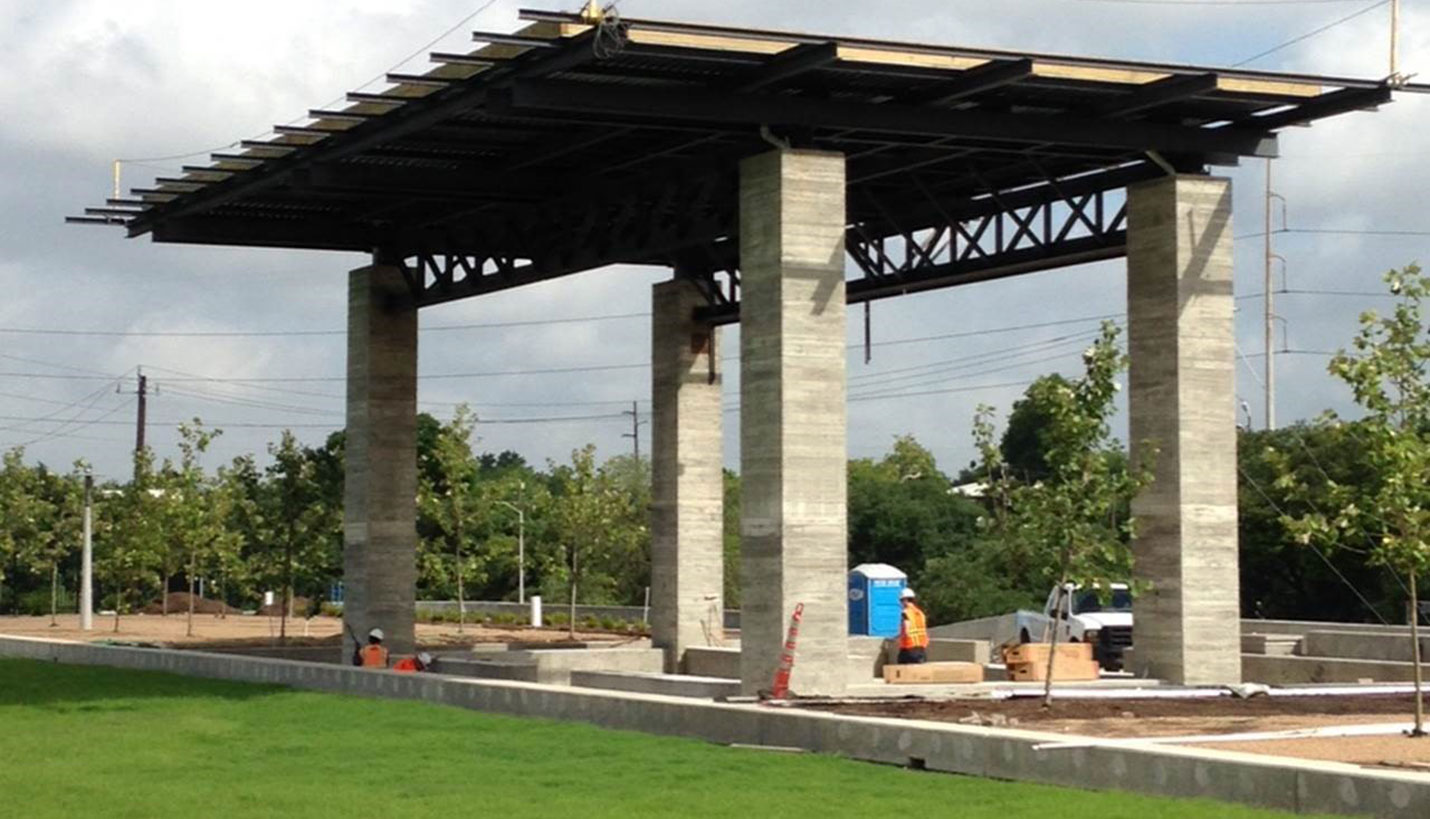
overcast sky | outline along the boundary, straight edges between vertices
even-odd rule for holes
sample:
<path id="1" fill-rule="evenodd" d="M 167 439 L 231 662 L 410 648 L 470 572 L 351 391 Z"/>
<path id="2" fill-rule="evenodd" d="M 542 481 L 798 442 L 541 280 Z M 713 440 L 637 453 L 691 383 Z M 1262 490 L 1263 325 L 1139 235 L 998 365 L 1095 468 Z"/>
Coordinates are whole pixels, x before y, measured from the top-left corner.
<path id="1" fill-rule="evenodd" d="M 112 160 L 126 157 L 124 187 L 141 186 L 203 156 L 169 159 L 255 137 L 363 86 L 414 53 L 470 48 L 470 30 L 516 30 L 519 1 L 500 0 L 438 44 L 425 45 L 482 5 L 454 0 L 251 0 L 243 4 L 158 0 L 0 0 L 0 48 L 9 80 L 0 97 L 0 448 L 27 442 L 29 457 L 63 468 L 83 456 L 105 476 L 123 476 L 133 447 L 134 371 L 140 366 L 151 378 L 149 439 L 161 456 L 174 455 L 174 423 L 196 416 L 226 429 L 209 465 L 264 448 L 286 424 L 313 444 L 342 423 L 343 335 L 180 337 L 136 333 L 336 331 L 345 326 L 345 272 L 365 262 L 356 254 L 188 247 L 124 239 L 120 229 L 66 226 L 62 218 L 109 196 Z M 481 448 L 517 450 L 537 464 L 593 441 L 605 456 L 629 449 L 629 401 L 648 411 L 649 373 L 639 366 L 573 375 L 431 378 L 448 374 L 648 362 L 650 329 L 645 318 L 445 331 L 442 326 L 646 313 L 650 284 L 668 277 L 668 270 L 617 267 L 423 311 L 420 362 L 422 408 L 445 417 L 456 402 L 471 402 L 483 419 Z M 1124 264 L 1118 261 L 878 302 L 873 306 L 875 343 L 977 330 L 977 336 L 876 347 L 871 366 L 851 350 L 851 395 L 898 387 L 943 394 L 850 403 L 850 457 L 879 456 L 897 434 L 912 433 L 952 472 L 971 458 L 970 418 L 978 403 L 1009 406 L 1025 383 L 1051 370 L 1073 372 L 1096 321 L 993 333 L 1006 328 L 1124 312 Z M 1178 5 L 1142 0 L 912 0 L 795 2 L 626 0 L 620 9 L 630 16 L 1028 50 L 1223 65 L 1235 63 L 1366 7 L 1370 0 Z M 1407 95 L 1378 113 L 1353 114 L 1283 135 L 1274 175 L 1294 229 L 1430 231 L 1425 211 L 1430 98 Z M 1278 299 L 1279 343 L 1295 352 L 1278 356 L 1278 417 L 1285 422 L 1348 406 L 1348 393 L 1325 374 L 1325 355 L 1351 337 L 1358 313 L 1385 299 L 1288 293 Z M 1377 291 L 1383 271 L 1421 259 L 1428 237 L 1290 233 L 1276 238 L 1291 290 Z M 1378 78 L 1387 73 L 1388 10 L 1382 7 L 1253 63 L 1250 67 Z M 1261 425 L 1261 239 L 1237 241 L 1239 393 Z M 1234 170 L 1237 236 L 1261 231 L 1263 168 L 1259 161 Z M 1403 13 L 1403 66 L 1415 72 L 1430 43 L 1430 14 L 1411 2 Z M 881 372 L 949 361 L 939 376 L 899 380 Z M 738 413 L 726 413 L 726 463 L 738 465 Z M 239 383 L 194 381 L 196 377 L 273 379 Z M 738 380 L 729 377 L 725 403 L 736 404 Z M 425 71 L 425 57 L 402 63 L 404 71 Z M 737 350 L 737 335 L 726 331 L 726 355 Z"/>

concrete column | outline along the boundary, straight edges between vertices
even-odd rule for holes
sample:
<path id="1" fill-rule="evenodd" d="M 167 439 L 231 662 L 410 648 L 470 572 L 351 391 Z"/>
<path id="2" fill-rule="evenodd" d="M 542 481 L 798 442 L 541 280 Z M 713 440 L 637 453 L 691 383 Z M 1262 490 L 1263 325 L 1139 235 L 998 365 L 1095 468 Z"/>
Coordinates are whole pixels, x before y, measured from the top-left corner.
<path id="1" fill-rule="evenodd" d="M 344 503 L 344 622 L 362 639 L 373 626 L 383 628 L 392 654 L 411 654 L 414 650 L 414 606 L 416 575 L 416 424 L 417 310 L 403 304 L 409 293 L 398 267 L 370 266 L 350 272 L 347 373 L 347 419 Z M 352 655 L 351 636 L 344 634 L 344 660 Z"/>
<path id="2" fill-rule="evenodd" d="M 845 687 L 848 661 L 846 481 L 845 226 L 845 161 L 843 155 L 805 151 L 775 151 L 746 160 L 741 167 L 740 210 L 741 271 L 742 681 L 747 694 L 769 687 L 778 665 L 790 617 L 797 604 L 805 605 L 790 687 L 802 694 L 839 694 Z"/>
<path id="3" fill-rule="evenodd" d="M 1239 608 L 1231 186 L 1227 179 L 1179 175 L 1141 183 L 1128 189 L 1128 313 L 1130 365 L 1130 430 L 1133 458 L 1142 458 L 1155 446 L 1155 482 L 1132 503 L 1139 529 L 1134 544 L 1134 576 L 1147 585 L 1135 600 L 1134 671 L 1179 684 L 1233 684 L 1241 681 Z"/>
<path id="4" fill-rule="evenodd" d="M 723 637 L 723 504 L 721 391 L 717 328 L 695 319 L 694 311 L 706 301 L 690 280 L 676 279 L 653 286 L 652 381 L 652 586 L 651 593 L 653 645 L 666 650 L 666 671 L 679 672 L 686 647 L 717 644 Z"/>

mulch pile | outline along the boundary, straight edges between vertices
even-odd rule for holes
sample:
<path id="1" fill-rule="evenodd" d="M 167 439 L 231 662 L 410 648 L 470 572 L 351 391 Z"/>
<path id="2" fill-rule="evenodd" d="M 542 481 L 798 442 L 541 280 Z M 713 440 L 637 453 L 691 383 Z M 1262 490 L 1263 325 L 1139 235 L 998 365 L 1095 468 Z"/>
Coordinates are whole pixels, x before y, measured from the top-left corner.
<path id="1" fill-rule="evenodd" d="M 313 602 L 308 598 L 296 596 L 291 600 L 290 616 L 297 617 L 304 617 L 308 616 L 313 606 Z M 258 615 L 277 617 L 283 614 L 283 604 L 281 596 L 277 596 L 273 605 L 258 607 Z"/>

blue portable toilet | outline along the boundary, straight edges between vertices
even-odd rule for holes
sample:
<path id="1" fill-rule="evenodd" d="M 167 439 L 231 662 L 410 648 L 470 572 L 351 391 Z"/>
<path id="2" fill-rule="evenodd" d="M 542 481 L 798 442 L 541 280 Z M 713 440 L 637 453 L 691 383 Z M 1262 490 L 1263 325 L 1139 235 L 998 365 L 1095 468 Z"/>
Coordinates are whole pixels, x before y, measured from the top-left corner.
<path id="1" fill-rule="evenodd" d="M 907 584 L 906 573 L 886 564 L 861 564 L 850 571 L 848 585 L 850 635 L 894 637 L 899 634 L 902 620 L 900 594 Z"/>

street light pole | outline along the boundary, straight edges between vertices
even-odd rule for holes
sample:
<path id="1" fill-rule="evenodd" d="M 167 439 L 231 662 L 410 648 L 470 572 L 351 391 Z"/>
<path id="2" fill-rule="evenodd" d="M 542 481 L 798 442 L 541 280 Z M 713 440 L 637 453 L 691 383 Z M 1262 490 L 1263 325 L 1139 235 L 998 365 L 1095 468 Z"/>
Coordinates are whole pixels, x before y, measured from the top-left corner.
<path id="1" fill-rule="evenodd" d="M 93 600 L 92 517 L 93 475 L 87 471 L 84 478 L 83 536 L 80 599 L 80 610 L 81 630 L 88 631 L 93 629 Z"/>
<path id="2" fill-rule="evenodd" d="M 525 604 L 524 580 L 524 511 L 516 505 L 499 499 L 497 502 L 515 511 L 518 516 L 519 529 L 518 538 L 518 581 L 519 603 Z"/>

